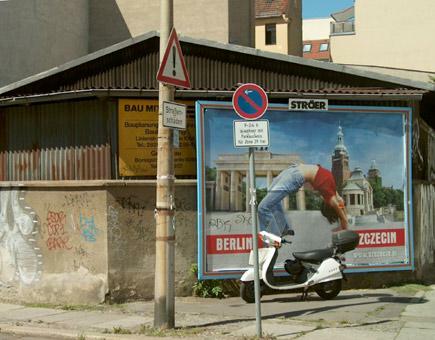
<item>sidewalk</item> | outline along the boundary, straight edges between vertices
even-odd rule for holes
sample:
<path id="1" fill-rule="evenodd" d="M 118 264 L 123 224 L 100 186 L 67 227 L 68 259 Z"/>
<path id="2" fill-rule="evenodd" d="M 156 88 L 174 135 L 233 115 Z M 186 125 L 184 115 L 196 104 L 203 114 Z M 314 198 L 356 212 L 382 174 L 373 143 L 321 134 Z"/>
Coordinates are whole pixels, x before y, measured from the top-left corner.
<path id="1" fill-rule="evenodd" d="M 256 336 L 255 304 L 246 304 L 238 297 L 219 300 L 189 297 L 176 299 L 176 329 L 164 331 L 152 330 L 154 302 L 138 302 L 119 305 L 90 307 L 85 310 L 68 310 L 58 308 L 42 308 L 0 303 L 0 334 L 12 334 L 38 336 L 42 338 L 66 339 L 161 339 L 163 335 L 168 338 L 226 339 L 250 339 Z M 373 339 L 435 339 L 435 285 L 422 290 L 409 289 L 343 290 L 336 299 L 328 301 L 322 300 L 313 293 L 309 295 L 309 301 L 299 301 L 300 294 L 267 295 L 262 298 L 262 321 L 263 335 L 271 339 Z"/>

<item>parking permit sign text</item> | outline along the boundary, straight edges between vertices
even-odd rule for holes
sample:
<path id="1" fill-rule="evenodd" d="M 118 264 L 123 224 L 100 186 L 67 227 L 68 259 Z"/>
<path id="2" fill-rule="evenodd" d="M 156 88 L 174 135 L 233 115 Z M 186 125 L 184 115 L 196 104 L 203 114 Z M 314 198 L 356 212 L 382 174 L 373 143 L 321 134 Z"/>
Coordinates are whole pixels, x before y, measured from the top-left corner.
<path id="1" fill-rule="evenodd" d="M 243 120 L 245 121 L 233 121 L 234 133 L 234 147 L 269 147 L 269 120 L 263 120 L 249 121 Z"/>

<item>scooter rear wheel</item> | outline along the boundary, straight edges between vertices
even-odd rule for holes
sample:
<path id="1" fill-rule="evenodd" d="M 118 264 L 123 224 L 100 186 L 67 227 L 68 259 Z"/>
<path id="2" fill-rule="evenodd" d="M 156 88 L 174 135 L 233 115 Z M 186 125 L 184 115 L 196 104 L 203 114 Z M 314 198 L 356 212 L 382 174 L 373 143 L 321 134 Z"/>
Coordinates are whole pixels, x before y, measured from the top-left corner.
<path id="1" fill-rule="evenodd" d="M 254 281 L 241 281 L 240 286 L 240 296 L 245 302 L 250 303 L 254 303 L 255 301 L 255 294 Z M 262 283 L 260 283 L 260 299 L 263 294 L 263 290 L 264 288 Z"/>
<path id="2" fill-rule="evenodd" d="M 326 300 L 332 299 L 336 297 L 340 292 L 342 287 L 342 279 L 338 279 L 332 281 L 321 283 L 314 286 L 314 289 L 317 294 L 322 298 Z"/>

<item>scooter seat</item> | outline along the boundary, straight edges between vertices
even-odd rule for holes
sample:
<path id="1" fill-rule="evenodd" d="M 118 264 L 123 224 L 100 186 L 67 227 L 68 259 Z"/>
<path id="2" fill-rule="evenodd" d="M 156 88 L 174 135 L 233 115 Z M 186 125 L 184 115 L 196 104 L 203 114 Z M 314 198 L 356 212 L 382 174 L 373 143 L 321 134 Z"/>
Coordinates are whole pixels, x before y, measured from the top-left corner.
<path id="1" fill-rule="evenodd" d="M 303 261 L 310 262 L 320 262 L 327 258 L 332 257 L 332 256 L 334 252 L 333 248 L 327 248 L 323 249 L 320 249 L 303 252 L 294 252 L 293 255 L 296 259 Z"/>

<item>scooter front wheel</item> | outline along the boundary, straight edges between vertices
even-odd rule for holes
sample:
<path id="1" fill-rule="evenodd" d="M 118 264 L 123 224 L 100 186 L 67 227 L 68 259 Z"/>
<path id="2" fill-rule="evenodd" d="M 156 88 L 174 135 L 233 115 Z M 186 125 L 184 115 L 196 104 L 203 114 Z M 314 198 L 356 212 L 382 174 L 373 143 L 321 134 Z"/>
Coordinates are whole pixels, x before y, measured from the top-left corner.
<path id="1" fill-rule="evenodd" d="M 326 300 L 332 299 L 336 297 L 340 292 L 342 287 L 342 279 L 338 279 L 336 280 L 320 283 L 318 284 L 313 287 L 316 293 L 322 298 Z"/>
<path id="2" fill-rule="evenodd" d="M 250 303 L 254 303 L 255 301 L 255 292 L 254 281 L 241 281 L 240 284 L 240 296 L 245 302 Z M 260 282 L 260 299 L 263 294 L 264 287 L 262 282 Z"/>

